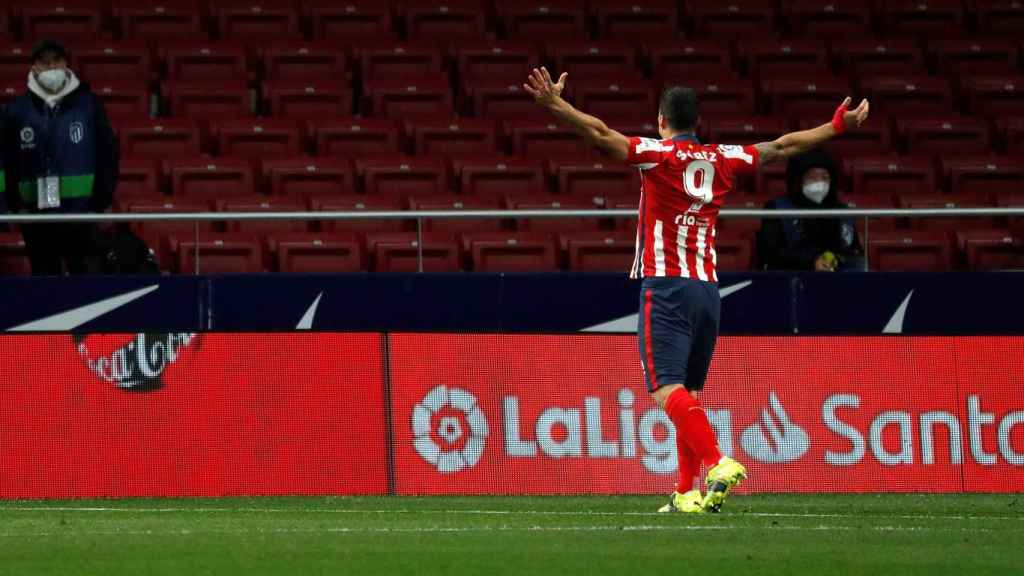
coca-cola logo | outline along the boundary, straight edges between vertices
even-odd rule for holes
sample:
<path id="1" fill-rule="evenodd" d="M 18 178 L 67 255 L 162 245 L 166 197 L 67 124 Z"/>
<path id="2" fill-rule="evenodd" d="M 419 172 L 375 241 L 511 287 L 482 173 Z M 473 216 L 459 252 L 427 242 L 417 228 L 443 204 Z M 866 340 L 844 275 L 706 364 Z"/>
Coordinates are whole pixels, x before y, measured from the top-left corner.
<path id="1" fill-rule="evenodd" d="M 132 335 L 73 335 L 77 351 L 90 370 L 101 379 L 123 390 L 137 392 L 146 392 L 160 389 L 163 385 L 162 376 L 167 369 L 178 360 L 181 350 L 198 340 L 196 333 L 139 333 Z"/>

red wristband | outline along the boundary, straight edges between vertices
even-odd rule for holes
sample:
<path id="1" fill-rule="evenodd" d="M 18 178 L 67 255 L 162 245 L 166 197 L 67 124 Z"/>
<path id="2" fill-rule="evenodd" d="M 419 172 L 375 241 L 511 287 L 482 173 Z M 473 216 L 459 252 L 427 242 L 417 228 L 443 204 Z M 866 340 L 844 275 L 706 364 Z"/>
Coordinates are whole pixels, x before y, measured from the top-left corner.
<path id="1" fill-rule="evenodd" d="M 835 112 L 832 121 L 832 125 L 836 134 L 843 134 L 847 129 L 847 125 L 844 118 L 844 114 L 848 111 L 848 107 L 844 104 L 839 106 Z"/>

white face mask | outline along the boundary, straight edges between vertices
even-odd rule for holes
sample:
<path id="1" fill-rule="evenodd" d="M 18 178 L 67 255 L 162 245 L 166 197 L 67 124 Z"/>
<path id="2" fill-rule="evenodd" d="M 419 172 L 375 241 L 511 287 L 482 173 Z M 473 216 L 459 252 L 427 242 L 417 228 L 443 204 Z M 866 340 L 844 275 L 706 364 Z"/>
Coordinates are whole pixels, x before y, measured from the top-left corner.
<path id="1" fill-rule="evenodd" d="M 819 181 L 805 184 L 803 188 L 803 193 L 806 198 L 815 204 L 821 204 L 829 192 L 829 182 Z"/>
<path id="2" fill-rule="evenodd" d="M 67 69 L 52 69 L 41 72 L 37 74 L 37 81 L 43 88 L 52 93 L 55 94 L 61 91 L 68 81 Z"/>

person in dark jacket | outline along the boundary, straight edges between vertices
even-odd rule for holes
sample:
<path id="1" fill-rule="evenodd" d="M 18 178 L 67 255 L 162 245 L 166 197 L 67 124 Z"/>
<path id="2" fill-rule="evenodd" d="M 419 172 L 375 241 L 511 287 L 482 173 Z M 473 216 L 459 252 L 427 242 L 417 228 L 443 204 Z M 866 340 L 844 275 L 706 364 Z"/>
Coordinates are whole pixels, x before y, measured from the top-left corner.
<path id="1" fill-rule="evenodd" d="M 827 271 L 864 269 L 863 250 L 853 221 L 848 218 L 806 219 L 765 219 L 757 236 L 758 255 L 761 266 L 767 270 L 806 270 Z M 834 162 L 828 154 L 819 149 L 789 159 L 786 170 L 787 195 L 770 201 L 766 204 L 765 209 L 833 209 L 847 207 L 839 201 L 837 188 L 838 171 Z"/>
<path id="2" fill-rule="evenodd" d="M 11 212 L 36 213 L 72 213 L 103 212 L 111 206 L 119 172 L 119 147 L 101 101 L 68 67 L 68 52 L 61 43 L 44 39 L 33 47 L 27 92 L 10 102 L 4 112 L 3 146 L 6 159 L 6 198 Z M 91 223 L 46 223 L 21 226 L 33 274 L 40 275 L 61 275 L 65 267 L 70 274 L 87 273 L 98 226 Z"/>

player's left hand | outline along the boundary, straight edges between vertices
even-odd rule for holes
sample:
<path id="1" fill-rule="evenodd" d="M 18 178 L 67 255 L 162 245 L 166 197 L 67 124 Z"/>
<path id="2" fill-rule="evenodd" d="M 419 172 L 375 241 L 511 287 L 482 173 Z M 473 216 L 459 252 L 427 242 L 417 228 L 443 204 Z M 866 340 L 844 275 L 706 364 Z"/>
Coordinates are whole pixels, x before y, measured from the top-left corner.
<path id="1" fill-rule="evenodd" d="M 856 109 L 845 111 L 843 115 L 843 119 L 847 128 L 859 128 L 868 118 L 870 106 L 868 100 L 863 99 Z M 848 109 L 852 102 L 851 98 L 847 97 L 842 105 Z"/>
<path id="2" fill-rule="evenodd" d="M 567 73 L 563 72 L 560 76 L 557 83 L 553 82 L 551 76 L 544 66 L 539 69 L 534 68 L 528 78 L 527 84 L 522 85 L 524 89 L 535 98 L 538 103 L 547 106 L 555 102 L 560 96 L 565 86 L 565 82 L 567 78 Z"/>

